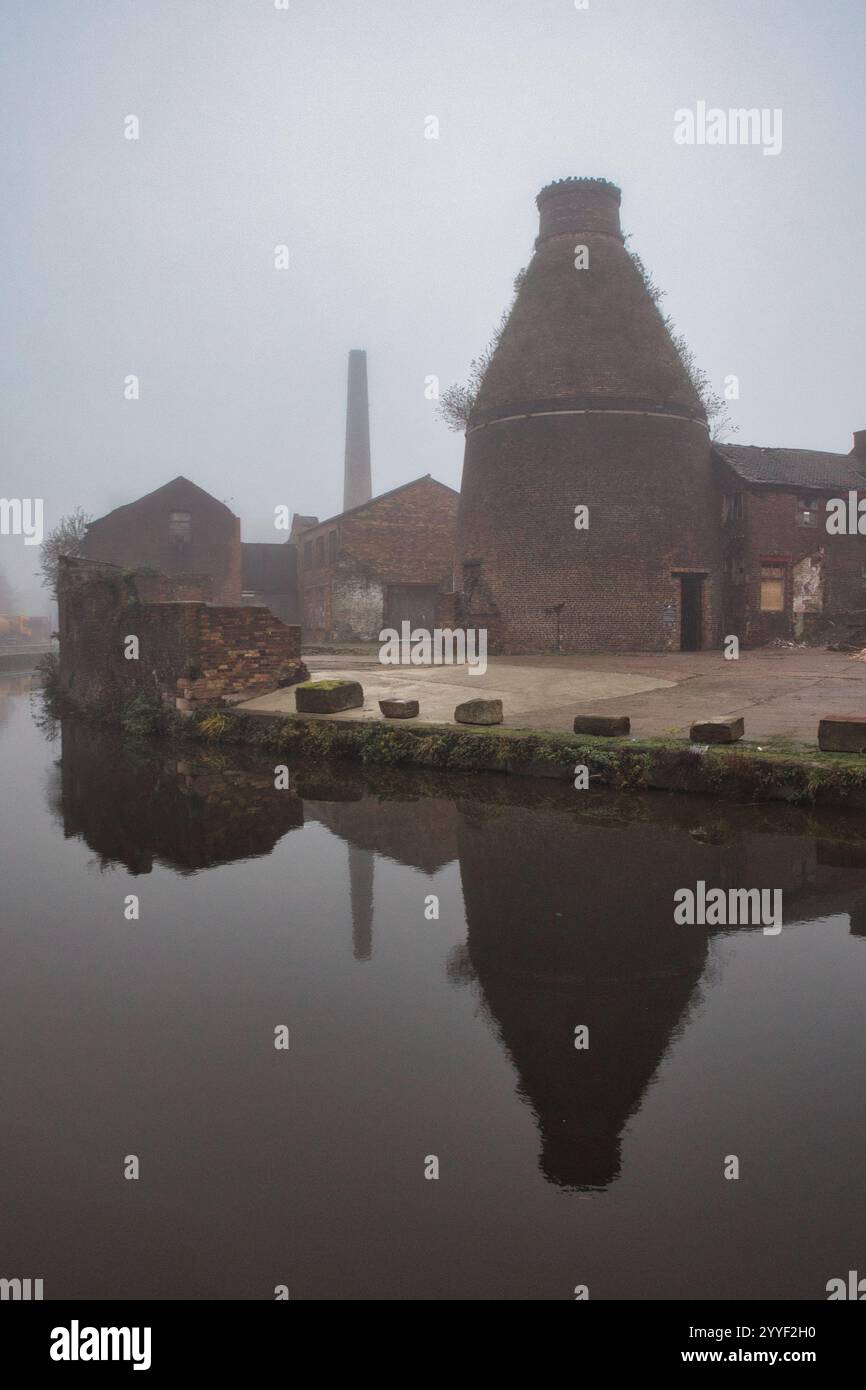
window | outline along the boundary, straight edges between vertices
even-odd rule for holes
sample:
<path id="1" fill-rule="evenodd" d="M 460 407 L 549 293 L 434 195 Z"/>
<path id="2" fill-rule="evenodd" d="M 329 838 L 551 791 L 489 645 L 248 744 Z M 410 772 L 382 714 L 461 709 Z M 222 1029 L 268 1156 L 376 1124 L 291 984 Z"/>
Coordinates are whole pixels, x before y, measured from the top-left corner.
<path id="1" fill-rule="evenodd" d="M 742 521 L 744 514 L 744 494 L 742 492 L 734 494 L 728 494 L 723 497 L 723 501 L 722 516 L 723 522 L 727 522 Z"/>
<path id="2" fill-rule="evenodd" d="M 323 566 L 325 562 L 325 541 L 323 535 L 316 538 L 316 563 L 317 567 Z"/>
<path id="3" fill-rule="evenodd" d="M 817 499 L 805 497 L 807 498 L 798 498 L 797 503 L 797 516 L 798 524 L 802 526 L 813 527 L 817 526 L 818 522 L 818 504 Z"/>
<path id="4" fill-rule="evenodd" d="M 304 543 L 304 569 L 310 569 L 313 565 L 313 544 L 311 540 Z"/>
<path id="5" fill-rule="evenodd" d="M 330 566 L 336 564 L 337 556 L 337 530 L 331 530 L 328 536 L 328 562 Z"/>
<path id="6" fill-rule="evenodd" d="M 741 557 L 735 554 L 728 554 L 724 557 L 723 564 L 723 568 L 724 578 L 731 583 L 736 584 L 741 584 L 745 583 L 746 577 L 745 565 Z"/>
<path id="7" fill-rule="evenodd" d="M 761 571 L 760 608 L 762 612 L 785 612 L 785 569 L 783 565 L 762 564 Z"/>
<path id="8" fill-rule="evenodd" d="M 480 579 L 482 563 L 480 559 L 463 560 L 462 568 L 463 580 L 463 592 L 470 603 Z"/>
<path id="9" fill-rule="evenodd" d="M 169 513 L 169 539 L 177 545 L 184 545 L 189 543 L 191 538 L 191 514 L 187 512 L 174 511 Z"/>

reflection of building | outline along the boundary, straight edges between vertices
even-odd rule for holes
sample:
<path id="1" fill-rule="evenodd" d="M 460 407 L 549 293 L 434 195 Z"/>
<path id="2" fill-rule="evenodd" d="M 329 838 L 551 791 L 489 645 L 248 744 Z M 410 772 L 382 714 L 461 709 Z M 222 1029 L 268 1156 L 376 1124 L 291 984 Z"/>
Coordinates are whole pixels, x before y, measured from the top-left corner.
<path id="1" fill-rule="evenodd" d="M 72 720 L 63 720 L 60 795 L 56 808 L 67 836 L 80 836 L 104 863 L 122 863 L 131 874 L 149 873 L 156 862 L 185 873 L 270 853 L 283 835 L 303 825 L 303 804 L 290 790 L 275 791 L 272 766 L 216 767 L 192 756 L 184 762 L 160 753 L 150 761 L 130 757 L 121 740 Z"/>
<path id="2" fill-rule="evenodd" d="M 127 762 L 122 744 L 83 726 L 64 723 L 59 811 L 67 835 L 80 835 L 101 858 L 142 874 L 157 861 L 182 873 L 270 853 L 281 837 L 307 820 L 323 824 L 349 848 L 340 916 L 346 946 L 360 963 L 376 959 L 374 880 L 376 858 L 386 858 L 427 876 L 458 860 L 466 920 L 466 955 L 450 952 L 444 977 L 476 989 L 539 1129 L 541 1171 L 550 1183 L 571 1188 L 608 1186 L 620 1174 L 622 1135 L 702 991 L 713 987 L 705 967 L 713 930 L 673 923 L 674 891 L 702 880 L 710 887 L 782 888 L 786 923 L 848 912 L 852 931 L 862 935 L 866 897 L 866 835 L 851 815 L 813 819 L 795 809 L 724 807 L 689 798 L 587 796 L 579 809 L 570 791 L 490 778 L 472 784 L 410 773 L 319 765 L 291 770 L 294 792 L 274 791 L 272 760 L 243 759 L 237 750 L 221 749 L 219 767 L 159 759 L 145 764 Z M 589 1049 L 574 1048 L 575 1028 L 589 1028 Z M 484 1124 L 486 1096 L 478 1097 L 478 1123 Z M 418 911 L 427 888 L 419 882 Z"/>
<path id="3" fill-rule="evenodd" d="M 554 791 L 540 804 L 523 805 L 526 788 L 498 783 L 488 805 L 481 786 L 476 797 L 455 802 L 429 784 L 415 801 L 407 774 L 402 792 L 388 788 L 387 778 L 353 772 L 353 796 L 344 802 L 316 781 L 304 811 L 348 842 L 354 866 L 351 897 L 356 946 L 370 900 L 360 890 L 358 847 L 430 873 L 457 853 L 467 920 L 467 959 L 450 959 L 447 974 L 458 983 L 473 978 L 517 1074 L 517 1086 L 536 1116 L 542 1143 L 540 1167 L 549 1181 L 565 1187 L 605 1187 L 619 1176 L 621 1136 L 694 1002 L 698 999 L 713 929 L 677 926 L 673 920 L 674 890 L 702 878 L 709 886 L 782 888 L 785 922 L 848 911 L 853 932 L 861 932 L 866 894 L 866 843 L 815 839 L 804 816 L 776 808 L 768 822 L 762 812 L 714 806 L 710 825 L 694 824 L 707 810 L 689 799 L 654 798 L 652 819 L 611 819 L 608 799 L 598 803 L 598 820 L 579 815 Z M 574 1048 L 574 1029 L 582 1024 L 589 1028 L 589 1050 Z M 373 795 L 357 794 L 365 779 Z M 640 807 L 630 798 L 626 812 Z"/>

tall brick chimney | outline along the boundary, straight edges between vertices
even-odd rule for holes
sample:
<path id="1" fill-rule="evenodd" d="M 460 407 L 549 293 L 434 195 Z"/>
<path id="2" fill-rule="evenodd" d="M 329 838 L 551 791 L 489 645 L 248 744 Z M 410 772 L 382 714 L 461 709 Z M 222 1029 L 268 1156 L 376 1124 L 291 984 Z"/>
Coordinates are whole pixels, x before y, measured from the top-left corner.
<path id="1" fill-rule="evenodd" d="M 366 351 L 355 349 L 349 351 L 348 368 L 346 430 L 343 509 L 348 510 L 369 501 L 372 496 Z"/>
<path id="2" fill-rule="evenodd" d="M 866 430 L 854 431 L 853 438 L 853 448 L 850 453 L 859 459 L 866 461 Z"/>

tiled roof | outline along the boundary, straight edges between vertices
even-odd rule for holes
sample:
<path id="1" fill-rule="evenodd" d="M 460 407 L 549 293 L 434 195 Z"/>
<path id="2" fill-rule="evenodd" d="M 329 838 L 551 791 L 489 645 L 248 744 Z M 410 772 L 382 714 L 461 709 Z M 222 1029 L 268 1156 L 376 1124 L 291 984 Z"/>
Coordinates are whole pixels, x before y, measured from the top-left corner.
<path id="1" fill-rule="evenodd" d="M 819 489 L 835 488 L 866 489 L 866 463 L 851 455 L 812 450 L 735 445 L 726 443 L 714 445 L 715 453 L 745 481 L 758 484 Z"/>

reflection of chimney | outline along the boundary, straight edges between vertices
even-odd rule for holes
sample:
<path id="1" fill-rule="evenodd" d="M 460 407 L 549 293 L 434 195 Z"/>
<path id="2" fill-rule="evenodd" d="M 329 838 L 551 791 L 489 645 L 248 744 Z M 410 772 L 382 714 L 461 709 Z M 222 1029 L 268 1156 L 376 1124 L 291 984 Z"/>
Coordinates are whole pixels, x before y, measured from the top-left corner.
<path id="1" fill-rule="evenodd" d="M 372 497 L 366 352 L 356 349 L 349 352 L 348 365 L 346 432 L 343 509 L 348 510 L 369 501 Z"/>
<path id="2" fill-rule="evenodd" d="M 371 959 L 372 945 L 373 891 L 374 856 L 370 850 L 359 848 L 350 843 L 348 847 L 349 859 L 349 873 L 353 944 L 353 954 L 358 961 Z"/>

